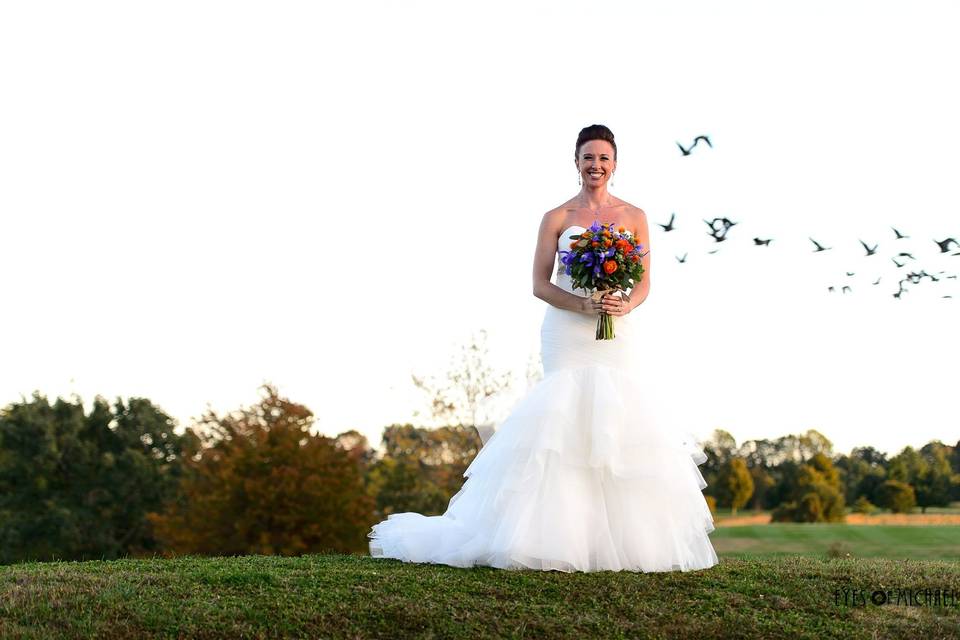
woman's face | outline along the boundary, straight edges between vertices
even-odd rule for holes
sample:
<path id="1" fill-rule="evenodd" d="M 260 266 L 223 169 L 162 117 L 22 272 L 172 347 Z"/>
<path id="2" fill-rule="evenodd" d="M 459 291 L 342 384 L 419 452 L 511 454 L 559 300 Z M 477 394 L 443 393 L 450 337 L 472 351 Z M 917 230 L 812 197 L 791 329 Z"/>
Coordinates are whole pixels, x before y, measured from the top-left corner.
<path id="1" fill-rule="evenodd" d="M 598 187 L 606 184 L 616 167 L 616 162 L 614 158 L 614 150 L 611 144 L 604 140 L 590 140 L 580 147 L 577 165 L 583 184 L 592 187 Z"/>

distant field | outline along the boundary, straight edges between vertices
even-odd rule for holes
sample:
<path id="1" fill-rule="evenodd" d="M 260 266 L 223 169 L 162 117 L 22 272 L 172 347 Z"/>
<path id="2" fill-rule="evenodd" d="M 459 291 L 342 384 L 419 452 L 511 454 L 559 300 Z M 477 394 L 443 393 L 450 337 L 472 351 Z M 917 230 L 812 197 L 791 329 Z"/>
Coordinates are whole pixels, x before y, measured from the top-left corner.
<path id="1" fill-rule="evenodd" d="M 826 556 L 832 547 L 843 554 L 849 553 L 852 558 L 915 559 L 960 561 L 960 529 L 955 525 L 891 525 L 855 526 L 831 523 L 771 523 L 767 524 L 736 526 L 719 526 L 710 536 L 717 551 L 721 556 L 794 555 Z"/>
<path id="2" fill-rule="evenodd" d="M 960 503 L 953 503 L 948 507 L 933 507 L 927 508 L 926 513 L 922 513 L 918 507 L 913 513 L 905 514 L 892 513 L 888 510 L 879 510 L 870 515 L 852 513 L 848 508 L 846 525 L 907 525 L 911 526 L 932 525 L 960 525 Z M 736 515 L 732 515 L 729 509 L 718 509 L 715 517 L 715 521 L 718 527 L 768 524 L 771 512 L 767 510 L 755 511 L 751 509 L 739 510 Z"/>

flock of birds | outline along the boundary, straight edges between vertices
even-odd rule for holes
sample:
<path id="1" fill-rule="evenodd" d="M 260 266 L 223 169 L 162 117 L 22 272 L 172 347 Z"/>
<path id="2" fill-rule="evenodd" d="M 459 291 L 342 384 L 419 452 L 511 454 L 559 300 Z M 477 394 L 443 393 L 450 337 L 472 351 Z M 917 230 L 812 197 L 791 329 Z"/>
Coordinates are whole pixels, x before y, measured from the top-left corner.
<path id="1" fill-rule="evenodd" d="M 900 299 L 902 293 L 909 290 L 904 287 L 904 283 L 919 284 L 924 278 L 928 278 L 933 282 L 938 282 L 942 279 L 957 279 L 957 274 L 944 275 L 944 269 L 933 275 L 922 269 L 918 271 L 911 270 L 903 277 L 899 279 L 897 291 L 892 294 L 894 298 Z M 739 223 L 723 217 L 704 221 L 709 227 L 708 235 L 717 243 L 725 241 L 731 228 Z M 889 257 L 899 270 L 917 260 L 910 251 L 901 251 Z M 950 253 L 951 248 L 960 249 L 960 243 L 954 237 L 948 237 L 942 240 L 932 239 L 938 247 L 940 255 Z M 683 156 L 689 156 L 698 143 L 702 141 L 712 148 L 710 138 L 704 135 L 697 135 L 688 148 L 676 142 Z M 677 215 L 673 212 L 667 224 L 657 223 L 666 233 L 676 230 L 675 221 Z M 876 255 L 879 244 L 869 245 L 863 240 L 859 240 L 865 252 L 865 257 Z M 827 247 L 811 237 L 809 239 L 814 245 L 813 254 L 830 250 L 834 247 Z M 772 238 L 753 237 L 754 246 L 769 246 Z M 895 236 L 894 241 L 911 238 L 892 226 Z M 840 290 L 845 294 L 853 291 L 849 285 L 843 284 Z M 686 252 L 683 257 L 675 256 L 679 263 L 685 263 L 688 255 Z M 836 292 L 836 285 L 827 286 L 828 292 Z M 872 284 L 878 285 L 883 277 L 878 277 Z M 854 276 L 856 272 L 846 271 L 847 276 Z M 949 255 L 960 256 L 960 250 Z M 718 249 L 707 251 L 711 254 L 716 253 Z M 952 298 L 952 295 L 943 295 L 942 298 Z"/>

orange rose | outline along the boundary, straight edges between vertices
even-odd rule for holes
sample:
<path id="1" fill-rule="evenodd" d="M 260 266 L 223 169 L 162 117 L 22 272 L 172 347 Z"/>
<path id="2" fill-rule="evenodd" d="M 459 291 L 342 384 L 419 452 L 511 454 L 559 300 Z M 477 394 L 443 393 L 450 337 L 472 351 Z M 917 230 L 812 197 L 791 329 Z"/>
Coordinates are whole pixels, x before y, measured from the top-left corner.
<path id="1" fill-rule="evenodd" d="M 591 245 L 594 247 L 598 246 L 600 243 L 597 241 L 592 241 Z"/>
<path id="2" fill-rule="evenodd" d="M 603 268 L 606 274 L 612 274 L 619 268 L 615 260 L 608 260 L 603 263 Z"/>
<path id="3" fill-rule="evenodd" d="M 625 227 L 621 226 L 617 229 L 619 233 L 624 233 L 625 229 Z"/>

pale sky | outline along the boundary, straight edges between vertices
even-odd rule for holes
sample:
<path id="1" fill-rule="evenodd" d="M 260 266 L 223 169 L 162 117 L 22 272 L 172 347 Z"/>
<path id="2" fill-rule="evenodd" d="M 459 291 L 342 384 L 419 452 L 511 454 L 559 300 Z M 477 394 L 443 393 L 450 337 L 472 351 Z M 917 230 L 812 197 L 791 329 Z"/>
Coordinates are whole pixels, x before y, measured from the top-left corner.
<path id="1" fill-rule="evenodd" d="M 960 308 L 960 256 L 941 254 L 932 239 L 959 238 L 960 91 L 955 81 L 960 10 L 951 2 L 658 3 L 190 2 L 4 3 L 0 8 L 0 259 L 5 304 L 0 318 L 0 404 L 32 394 L 149 398 L 186 426 L 209 405 L 221 412 L 254 403 L 264 380 L 317 413 L 316 430 L 331 435 L 355 427 L 377 445 L 384 425 L 409 421 L 423 401 L 409 374 L 438 374 L 472 331 L 488 329 L 495 366 L 519 372 L 537 352 L 545 303 L 531 294 L 531 264 L 541 216 L 579 191 L 572 155 L 578 131 L 591 123 L 609 125 L 618 141 L 618 165 L 611 193 L 644 209 L 651 222 L 651 294 L 638 312 L 648 334 L 643 360 L 692 432 L 704 438 L 719 427 L 744 440 L 819 429 L 842 451 L 868 444 L 890 453 L 937 438 L 952 444 L 960 437 L 957 396 Z M 725 216 L 737 222 L 716 254 L 704 220 Z M 897 279 L 921 268 L 944 278 L 919 282 L 896 301 Z M 676 146 L 701 133 L 713 141 L 683 158 Z M 916 258 L 899 270 L 889 258 L 903 249 Z M 814 255 L 810 236 L 833 249 Z M 753 247 L 754 236 L 774 238 L 769 247 Z M 858 239 L 880 246 L 867 258 Z M 677 230 L 661 230 L 673 212 Z M 892 225 L 911 237 L 895 242 Z"/>

